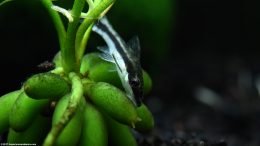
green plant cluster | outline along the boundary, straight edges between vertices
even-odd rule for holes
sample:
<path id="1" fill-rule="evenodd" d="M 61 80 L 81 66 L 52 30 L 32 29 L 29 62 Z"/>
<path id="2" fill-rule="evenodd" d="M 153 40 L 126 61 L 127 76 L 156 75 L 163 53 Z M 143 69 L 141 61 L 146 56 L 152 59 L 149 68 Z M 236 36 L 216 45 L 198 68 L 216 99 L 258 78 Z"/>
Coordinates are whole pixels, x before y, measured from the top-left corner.
<path id="1" fill-rule="evenodd" d="M 60 51 L 54 58 L 55 69 L 47 72 L 36 74 L 28 78 L 19 90 L 8 93 L 0 97 L 0 134 L 8 132 L 7 143 L 35 143 L 39 145 L 50 146 L 54 145 L 59 146 L 105 146 L 109 145 L 118 146 L 135 146 L 137 144 L 131 130 L 132 129 L 142 132 L 150 131 L 154 125 L 154 120 L 151 113 L 144 103 L 138 108 L 129 100 L 124 91 L 117 73 L 110 70 L 115 70 L 115 65 L 100 59 L 99 54 L 94 52 L 83 55 L 92 26 L 97 20 L 105 14 L 114 2 L 114 0 L 75 0 L 71 11 L 68 11 L 73 20 L 69 20 L 66 32 L 58 13 L 54 11 L 52 1 L 48 0 L 42 0 L 43 4 L 47 9 L 56 27 L 58 33 L 60 45 Z M 146 94 L 150 92 L 152 85 L 151 77 L 143 70 L 144 92 Z M 85 14 L 83 23 L 79 23 L 85 3 L 88 3 L 89 9 Z"/>

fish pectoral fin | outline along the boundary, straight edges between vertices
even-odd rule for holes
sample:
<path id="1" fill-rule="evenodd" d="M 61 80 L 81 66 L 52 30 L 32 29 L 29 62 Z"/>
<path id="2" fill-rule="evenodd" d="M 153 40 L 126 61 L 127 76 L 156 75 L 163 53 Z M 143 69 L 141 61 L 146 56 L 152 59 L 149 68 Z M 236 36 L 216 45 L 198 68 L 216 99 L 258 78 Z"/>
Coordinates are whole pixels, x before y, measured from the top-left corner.
<path id="1" fill-rule="evenodd" d="M 109 71 L 107 72 L 114 73 L 112 72 L 117 72 L 116 64 L 114 63 L 110 65 L 107 70 Z"/>
<path id="2" fill-rule="evenodd" d="M 140 46 L 140 42 L 138 36 L 134 36 L 134 37 L 130 39 L 127 43 L 128 49 L 128 51 L 131 55 L 131 57 L 135 57 L 140 58 L 140 49 L 141 51 Z"/>
<path id="3" fill-rule="evenodd" d="M 97 49 L 103 53 L 108 54 L 109 54 L 109 48 L 106 46 L 98 46 Z"/>
<path id="4" fill-rule="evenodd" d="M 113 72 L 117 72 L 116 68 L 112 67 L 108 69 L 109 70 L 107 71 L 112 73 Z"/>
<path id="5" fill-rule="evenodd" d="M 122 70 L 123 71 L 121 68 L 118 62 L 118 59 L 114 56 L 116 55 L 112 54 L 112 57 L 117 67 L 122 74 Z"/>
<path id="6" fill-rule="evenodd" d="M 98 56 L 100 56 L 100 58 L 106 61 L 113 63 L 115 63 L 115 62 L 113 58 L 110 54 L 104 53 L 102 53 Z"/>

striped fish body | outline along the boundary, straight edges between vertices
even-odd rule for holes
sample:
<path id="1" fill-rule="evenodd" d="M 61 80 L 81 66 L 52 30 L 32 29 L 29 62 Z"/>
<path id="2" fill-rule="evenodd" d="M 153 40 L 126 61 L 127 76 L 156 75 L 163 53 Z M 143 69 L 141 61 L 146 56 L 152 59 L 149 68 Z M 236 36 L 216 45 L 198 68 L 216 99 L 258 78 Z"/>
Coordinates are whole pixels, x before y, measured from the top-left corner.
<path id="1" fill-rule="evenodd" d="M 115 63 L 117 70 L 119 76 L 122 84 L 128 97 L 136 106 L 140 106 L 141 105 L 141 101 L 143 97 L 143 82 L 142 71 L 140 63 L 140 49 L 139 40 L 137 36 L 132 39 L 127 43 L 124 42 L 124 41 L 117 33 L 110 24 L 106 17 L 104 17 L 100 20 L 94 25 L 92 30 L 98 34 L 103 38 L 107 45 L 106 47 L 98 47 L 98 49 L 102 52 L 101 57 L 103 59 L 107 61 Z"/>

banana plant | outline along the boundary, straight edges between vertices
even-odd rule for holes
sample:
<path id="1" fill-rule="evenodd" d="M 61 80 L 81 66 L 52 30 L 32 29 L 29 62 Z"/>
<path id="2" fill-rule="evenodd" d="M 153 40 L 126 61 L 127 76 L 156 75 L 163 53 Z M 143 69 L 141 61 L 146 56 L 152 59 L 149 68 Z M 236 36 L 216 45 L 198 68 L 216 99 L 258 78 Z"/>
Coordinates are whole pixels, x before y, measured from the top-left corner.
<path id="1" fill-rule="evenodd" d="M 142 132 L 149 132 L 154 126 L 154 120 L 152 114 L 144 103 L 137 107 L 129 98 L 125 91 L 118 74 L 110 69 L 116 70 L 116 64 L 101 59 L 99 53 L 95 52 L 85 54 L 85 50 L 93 25 L 106 14 L 115 2 L 115 0 L 74 0 L 71 10 L 67 10 L 54 4 L 53 0 L 40 0 L 40 1 L 50 16 L 57 31 L 59 44 L 59 51 L 53 59 L 54 69 L 49 71 L 33 75 L 26 80 L 21 88 L 6 94 L 0 97 L 0 134 L 8 132 L 7 143 L 34 143 L 38 145 L 49 146 L 105 146 L 109 145 L 118 146 L 135 146 L 137 144 L 131 130 Z M 143 91 L 144 95 L 150 92 L 152 86 L 152 82 L 150 77 L 146 71 L 142 70 Z M 65 25 L 61 17 L 66 17 L 67 24 Z M 12 0 L 4 0 L 0 5 L 2 5 Z M 86 4 L 88 11 L 82 12 Z"/>

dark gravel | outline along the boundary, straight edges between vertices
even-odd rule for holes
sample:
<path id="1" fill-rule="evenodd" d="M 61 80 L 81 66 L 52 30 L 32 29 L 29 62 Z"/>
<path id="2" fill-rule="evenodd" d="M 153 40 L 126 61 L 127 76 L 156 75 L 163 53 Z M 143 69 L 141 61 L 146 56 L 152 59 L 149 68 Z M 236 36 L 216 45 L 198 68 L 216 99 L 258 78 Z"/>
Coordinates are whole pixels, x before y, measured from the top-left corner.
<path id="1" fill-rule="evenodd" d="M 156 127 L 151 133 L 147 134 L 136 134 L 137 139 L 139 146 L 260 146 L 260 140 L 259 138 L 260 134 L 260 112 L 256 110 L 252 106 L 252 111 L 247 108 L 243 108 L 239 105 L 233 104 L 228 106 L 233 106 L 236 110 L 233 112 L 218 109 L 214 109 L 214 108 L 192 99 L 186 103 L 185 101 L 177 103 L 160 101 L 155 97 L 148 100 L 147 102 L 150 108 L 154 113 L 156 123 Z M 254 101 L 258 103 L 258 100 Z M 247 104 L 246 102 L 243 104 Z"/>

